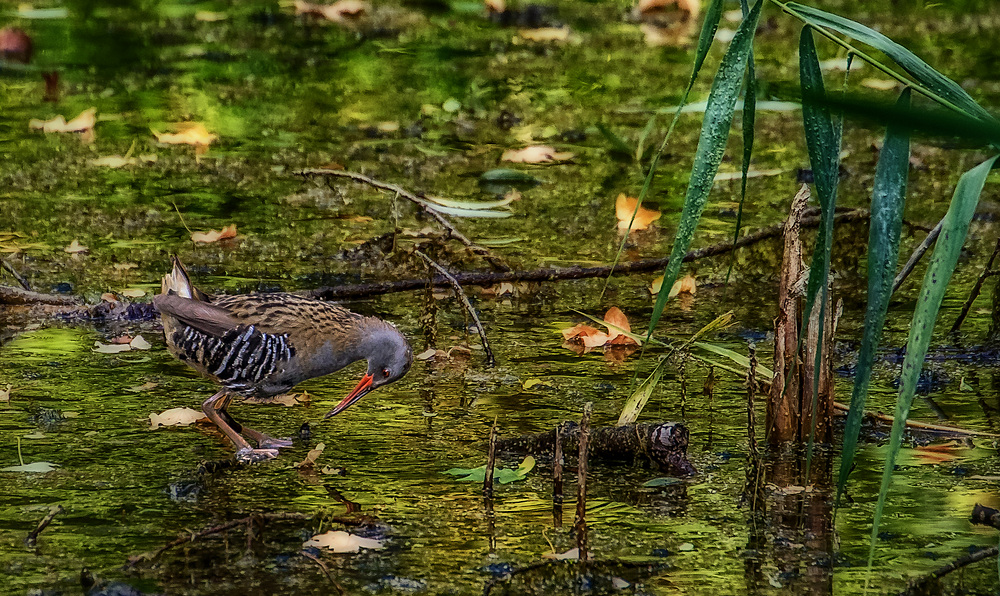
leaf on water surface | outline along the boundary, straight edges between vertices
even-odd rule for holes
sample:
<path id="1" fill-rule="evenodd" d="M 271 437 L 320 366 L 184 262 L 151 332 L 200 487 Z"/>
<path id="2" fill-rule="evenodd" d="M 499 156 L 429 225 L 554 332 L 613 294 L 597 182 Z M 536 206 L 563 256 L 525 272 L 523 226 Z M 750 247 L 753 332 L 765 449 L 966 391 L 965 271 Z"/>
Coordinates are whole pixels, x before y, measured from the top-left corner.
<path id="1" fill-rule="evenodd" d="M 140 335 L 137 335 L 129 344 L 132 349 L 139 350 L 147 350 L 151 348 L 151 344 Z"/>
<path id="2" fill-rule="evenodd" d="M 50 462 L 40 461 L 27 464 L 0 468 L 0 472 L 13 472 L 36 473 L 46 473 L 54 470 L 58 465 Z"/>
<path id="3" fill-rule="evenodd" d="M 697 282 L 695 277 L 691 275 L 687 275 L 676 281 L 675 281 L 669 293 L 668 298 L 673 298 L 681 294 L 687 294 L 692 295 L 696 294 L 697 288 Z M 662 286 L 663 277 L 659 276 L 653 283 L 651 290 L 653 294 L 657 294 Z"/>
<path id="4" fill-rule="evenodd" d="M 10 403 L 10 396 L 12 385 L 8 384 L 5 389 L 0 389 L 0 403 Z"/>
<path id="5" fill-rule="evenodd" d="M 149 417 L 151 424 L 151 428 L 155 429 L 161 426 L 187 426 L 199 421 L 208 419 L 204 413 L 187 407 L 179 407 L 166 410 L 161 413 L 151 413 Z"/>
<path id="6" fill-rule="evenodd" d="M 204 147 L 206 147 L 219 138 L 218 136 L 209 132 L 202 123 L 186 122 L 176 125 L 180 132 L 175 133 L 162 133 L 151 129 L 152 134 L 156 137 L 157 142 L 165 144 L 183 144 Z"/>
<path id="7" fill-rule="evenodd" d="M 535 459 L 530 455 L 525 457 L 521 464 L 516 468 L 504 468 L 494 467 L 494 480 L 502 484 L 506 484 L 523 479 L 535 467 Z M 485 481 L 486 466 L 484 465 L 477 468 L 468 469 L 454 468 L 444 471 L 445 474 L 456 476 L 458 481 L 469 482 L 481 482 Z"/>
<path id="8" fill-rule="evenodd" d="M 661 212 L 640 206 L 636 212 L 636 207 L 638 203 L 637 199 L 621 193 L 617 196 L 615 208 L 619 231 L 626 231 L 645 230 L 655 221 L 661 217 Z"/>
<path id="9" fill-rule="evenodd" d="M 643 483 L 642 487 L 661 487 L 674 485 L 683 483 L 683 480 L 671 477 L 660 477 L 649 480 Z"/>
<path id="10" fill-rule="evenodd" d="M 237 236 L 237 229 L 235 224 L 223 227 L 221 230 L 211 230 L 208 232 L 193 232 L 191 235 L 191 240 L 196 243 L 213 243 L 222 240 L 234 238 Z"/>
<path id="11" fill-rule="evenodd" d="M 433 348 L 429 348 L 422 353 L 414 355 L 414 359 L 422 361 L 429 360 L 435 357 L 438 351 Z"/>
<path id="12" fill-rule="evenodd" d="M 380 540 L 365 538 L 343 531 L 338 530 L 316 535 L 309 540 L 303 543 L 303 547 L 311 547 L 326 548 L 334 552 L 341 553 L 357 553 L 361 548 L 373 550 L 379 550 L 383 548 L 383 544 Z"/>
<path id="13" fill-rule="evenodd" d="M 68 246 L 63 249 L 65 253 L 73 254 L 77 254 L 89 252 L 89 248 L 80 244 L 76 238 Z"/>
<path id="14" fill-rule="evenodd" d="M 36 130 L 41 130 L 46 133 L 86 133 L 92 131 L 96 123 L 96 117 L 97 109 L 94 107 L 82 111 L 76 118 L 68 122 L 60 115 L 48 120 L 33 119 L 29 121 L 29 128 Z"/>
<path id="15" fill-rule="evenodd" d="M 94 352 L 106 354 L 113 354 L 123 352 L 131 351 L 132 347 L 128 344 L 104 344 L 95 340 Z"/>
<path id="16" fill-rule="evenodd" d="M 575 154 L 571 152 L 560 152 L 551 146 L 535 145 L 518 150 L 508 150 L 503 153 L 501 157 L 501 161 L 507 161 L 517 163 L 550 163 L 560 161 L 565 161 L 573 158 Z"/>
<path id="17" fill-rule="evenodd" d="M 148 382 L 141 385 L 129 387 L 125 390 L 132 392 L 141 393 L 147 392 L 157 387 L 159 383 L 152 382 Z"/>
<path id="18" fill-rule="evenodd" d="M 888 91 L 893 90 L 901 86 L 901 83 L 895 80 L 889 79 L 884 79 L 868 78 L 861 81 L 861 86 L 880 91 Z"/>
<path id="19" fill-rule="evenodd" d="M 106 344 L 96 341 L 94 351 L 98 353 L 111 354 L 126 352 L 133 350 L 147 350 L 152 347 L 150 343 L 144 339 L 140 334 L 133 338 L 125 336 L 116 342 L 117 338 L 112 340 L 112 343 Z"/>
<path id="20" fill-rule="evenodd" d="M 325 443 L 318 443 L 314 448 L 310 450 L 304 460 L 295 464 L 294 467 L 302 469 L 303 468 L 312 468 L 318 458 L 322 454 L 325 449 Z"/>
<path id="21" fill-rule="evenodd" d="M 570 29 L 567 27 L 543 27 L 545 28 L 525 29 L 518 30 L 520 37 L 528 41 L 543 42 L 563 42 L 568 40 L 570 36 Z"/>
<path id="22" fill-rule="evenodd" d="M 575 547 L 562 553 L 554 553 L 556 552 L 542 554 L 542 557 L 546 559 L 559 560 L 578 560 L 580 557 L 579 548 Z"/>
<path id="23" fill-rule="evenodd" d="M 146 295 L 146 291 L 141 289 L 135 288 L 130 288 L 120 291 L 121 295 L 126 297 L 133 298 L 137 298 L 142 297 Z"/>

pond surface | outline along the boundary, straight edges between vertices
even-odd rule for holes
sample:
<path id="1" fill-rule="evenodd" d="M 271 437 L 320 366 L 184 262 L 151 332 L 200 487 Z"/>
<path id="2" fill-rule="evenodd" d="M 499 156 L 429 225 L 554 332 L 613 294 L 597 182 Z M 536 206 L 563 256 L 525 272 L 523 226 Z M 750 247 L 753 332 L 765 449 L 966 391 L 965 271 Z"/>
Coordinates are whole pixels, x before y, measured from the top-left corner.
<path id="1" fill-rule="evenodd" d="M 0 593 L 78 593 L 84 566 L 102 581 L 123 581 L 148 594 L 369 593 L 544 593 L 745 594 L 860 592 L 867 578 L 868 536 L 886 447 L 867 442 L 825 547 L 807 524 L 827 500 L 822 464 L 799 510 L 753 515 L 741 498 L 747 472 L 746 389 L 740 376 L 717 370 L 711 392 L 703 392 L 709 368 L 695 358 L 670 367 L 641 418 L 685 422 L 696 476 L 662 488 L 642 485 L 661 474 L 639 465 L 592 463 L 587 512 L 592 557 L 604 565 L 582 580 L 570 566 L 502 577 L 574 547 L 575 482 L 569 482 L 561 527 L 553 522 L 551 467 L 544 460 L 521 481 L 497 486 L 491 524 L 477 483 L 461 483 L 443 471 L 484 465 L 486 438 L 495 419 L 503 437 L 548 430 L 594 403 L 594 425 L 614 425 L 636 377 L 648 374 L 663 351 L 655 347 L 617 363 L 599 351 L 579 355 L 562 346 L 561 330 L 618 305 L 641 330 L 651 313 L 650 274 L 602 280 L 515 286 L 513 296 L 468 288 L 497 358 L 490 368 L 458 302 L 447 291 L 402 293 L 348 304 L 353 309 L 392 320 L 416 348 L 470 346 L 444 362 L 417 361 L 408 376 L 328 421 L 321 416 L 356 384 L 362 365 L 296 387 L 312 396 L 292 406 L 236 404 L 236 418 L 275 436 L 298 437 L 305 421 L 312 433 L 276 460 L 247 468 L 206 471 L 201 464 L 229 458 L 231 445 L 207 425 L 151 430 L 148 414 L 179 406 L 198 407 L 216 388 L 167 354 L 158 321 L 80 323 L 45 312 L 0 309 L 0 390 L 10 387 L 10 401 L 0 404 L 0 467 L 41 461 L 59 466 L 47 473 L 0 472 Z M 519 168 L 542 182 L 522 190 L 507 219 L 452 219 L 458 229 L 517 268 L 610 263 L 619 248 L 613 204 L 618 193 L 639 194 L 644 169 L 619 155 L 595 125 L 604 124 L 634 149 L 652 113 L 677 104 L 690 70 L 691 47 L 648 47 L 627 2 L 555 2 L 542 11 L 543 24 L 566 23 L 573 33 L 566 42 L 533 42 L 488 19 L 477 2 L 377 3 L 369 16 L 347 28 L 295 16 L 291 5 L 251 2 L 122 3 L 113 9 L 89 2 L 37 5 L 4 15 L 36 40 L 33 64 L 0 70 L 0 249 L 37 290 L 77 294 L 96 302 L 104 291 L 142 290 L 148 302 L 177 253 L 201 288 L 211 292 L 292 291 L 353 282 L 427 277 L 412 249 L 425 249 L 454 271 L 490 269 L 456 243 L 434 242 L 434 223 L 388 194 L 358 184 L 302 178 L 295 170 L 334 164 L 418 192 L 465 200 L 492 200 L 496 189 L 479 184 L 481 174 L 497 167 Z M 976 547 L 996 544 L 996 533 L 968 523 L 973 504 L 999 505 L 995 440 L 978 438 L 934 449 L 906 447 L 894 482 L 871 577 L 876 592 L 890 592 Z M 721 314 L 733 310 L 735 325 L 710 341 L 744 354 L 754 341 L 762 364 L 770 365 L 780 245 L 772 240 L 739 252 L 727 287 L 728 258 L 701 260 L 688 266 L 701 285 L 687 305 L 670 305 L 658 329 L 665 339 L 685 339 Z M 973 1 L 951 11 L 913 2 L 890 14 L 847 13 L 839 2 L 825 7 L 879 28 L 961 83 L 988 109 L 1000 96 L 994 71 L 997 18 Z M 957 338 L 941 337 L 928 363 L 927 397 L 916 400 L 912 418 L 995 433 L 1000 384 L 991 352 L 981 349 L 991 321 L 989 296 L 981 297 Z M 754 168 L 782 173 L 751 180 L 744 224 L 753 229 L 781 221 L 806 161 L 797 111 L 760 112 Z M 622 256 L 626 261 L 668 254 L 701 121 L 695 112 L 681 118 L 650 195 L 664 214 L 653 230 L 634 234 Z M 864 308 L 866 225 L 845 225 L 837 232 L 834 292 L 845 301 L 838 334 L 838 401 L 847 401 Z M 957 177 L 983 155 L 923 140 L 915 144 L 907 220 L 929 228 L 941 217 Z M 797 24 L 768 7 L 757 58 L 764 99 L 786 99 L 795 86 Z M 989 184 L 940 320 L 950 327 L 997 238 L 995 186 Z M 869 407 L 889 412 L 921 268 L 892 303 Z M 867 205 L 881 130 L 847 125 L 841 204 Z M 384 540 L 384 550 L 303 556 L 301 544 L 351 507 L 377 519 L 377 524 L 348 529 Z M 244 527 L 176 546 L 151 563 L 123 570 L 128 558 L 157 549 L 184 535 L 256 513 L 300 513 L 315 519 L 270 521 L 249 541 Z M 718 183 L 695 242 L 704 247 L 733 234 L 740 183 Z M 30 118 L 73 117 L 93 105 L 99 113 L 94 140 L 28 130 Z M 206 152 L 157 143 L 152 135 L 185 121 L 199 122 L 219 137 Z M 500 163 L 500 153 L 530 141 L 577 154 L 571 161 L 547 166 Z M 949 580 L 950 589 L 993 594 L 999 589 L 995 564 L 982 563 Z M 149 339 L 150 350 L 103 355 L 93 346 L 126 333 Z M 398 228 L 394 251 L 346 259 L 345 251 Z M 234 224 L 240 232 L 233 240 L 193 246 L 189 234 Z M 56 503 L 64 508 L 30 550 L 22 540 Z M 41 72 L 59 71 L 58 102 L 45 102 Z M 120 170 L 93 165 L 93 159 L 115 155 L 141 158 Z M 319 442 L 326 446 L 315 471 L 295 468 Z M 904 255 L 925 235 L 915 227 L 904 230 Z M 438 308 L 431 335 L 422 315 L 431 301 Z M 64 252 L 74 239 L 89 252 Z M 707 95 L 708 75 L 693 99 Z M 871 67 L 851 77 L 876 77 Z"/>

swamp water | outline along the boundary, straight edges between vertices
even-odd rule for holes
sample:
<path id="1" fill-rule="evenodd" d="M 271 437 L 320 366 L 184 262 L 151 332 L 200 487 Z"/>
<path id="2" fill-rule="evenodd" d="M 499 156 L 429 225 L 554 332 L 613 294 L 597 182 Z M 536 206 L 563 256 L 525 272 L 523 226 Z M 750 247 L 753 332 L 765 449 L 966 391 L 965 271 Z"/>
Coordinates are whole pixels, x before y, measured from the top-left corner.
<path id="1" fill-rule="evenodd" d="M 452 220 L 463 232 L 518 267 L 610 263 L 618 246 L 613 208 L 617 193 L 638 194 L 643 172 L 633 162 L 614 160 L 597 121 L 635 144 L 652 110 L 676 104 L 691 66 L 688 49 L 647 47 L 624 2 L 555 3 L 552 14 L 576 33 L 567 43 L 532 43 L 485 19 L 478 3 L 381 5 L 358 31 L 306 21 L 278 4 L 146 3 L 111 8 L 68 2 L 6 15 L 36 38 L 35 70 L 3 70 L 0 246 L 39 291 L 68 290 L 96 301 L 101 291 L 156 290 L 172 253 L 182 256 L 198 285 L 209 291 L 294 290 L 377 279 L 421 277 L 427 270 L 404 257 L 375 255 L 350 263 L 341 252 L 399 227 L 399 254 L 426 240 L 410 206 L 360 185 L 301 179 L 294 170 L 334 162 L 416 191 L 468 200 L 494 198 L 476 180 L 528 136 L 578 154 L 570 164 L 519 167 L 544 183 L 523 190 L 508 220 Z M 638 330 L 650 319 L 649 275 L 614 279 L 602 297 L 602 281 L 561 282 L 525 288 L 505 299 L 470 291 L 496 354 L 498 366 L 486 369 L 474 335 L 471 357 L 415 365 L 407 377 L 329 421 L 321 416 L 356 383 L 361 365 L 299 386 L 313 396 L 307 405 L 235 405 L 236 418 L 275 436 L 295 436 L 307 420 L 313 435 L 270 463 L 237 470 L 200 473 L 199 462 L 226 459 L 231 449 L 220 433 L 200 426 L 149 430 L 148 414 L 179 406 L 197 407 L 215 388 L 167 355 L 156 322 L 77 323 L 37 313 L 1 313 L 0 391 L 10 385 L 10 403 L 0 404 L 0 467 L 47 460 L 59 466 L 48 473 L 0 473 L 0 593 L 79 592 L 81 567 L 106 581 L 126 581 L 144 592 L 178 594 L 386 593 L 474 594 L 516 569 L 572 547 L 573 483 L 568 481 L 563 528 L 554 528 L 549 467 L 541 462 L 524 480 L 496 487 L 492 532 L 477 484 L 457 482 L 445 469 L 483 465 L 489 428 L 495 418 L 504 437 L 547 430 L 594 402 L 594 425 L 614 424 L 635 374 L 649 374 L 659 350 L 618 363 L 564 349 L 560 329 L 619 305 Z M 693 594 L 859 592 L 865 583 L 869 527 L 885 449 L 877 442 L 862 447 L 830 554 L 816 551 L 804 526 L 801 542 L 781 537 L 740 503 L 746 472 L 746 392 L 741 378 L 719 370 L 711 397 L 702 394 L 707 368 L 694 359 L 670 370 L 641 419 L 685 421 L 691 432 L 689 455 L 699 474 L 683 483 L 644 488 L 658 473 L 639 466 L 593 463 L 587 491 L 591 556 L 611 567 L 584 580 L 550 574 L 547 592 Z M 944 451 L 907 448 L 893 486 L 872 573 L 876 591 L 890 591 L 997 536 L 966 521 L 974 502 L 997 506 L 994 441 L 980 438 Z M 732 285 L 723 287 L 728 260 L 701 261 L 690 266 L 702 285 L 687 311 L 671 304 L 660 326 L 665 338 L 685 338 L 730 309 L 737 325 L 711 340 L 743 354 L 754 340 L 762 363 L 769 365 L 778 245 L 772 241 L 740 252 Z M 991 20 L 927 9 L 890 23 L 881 15 L 847 14 L 883 29 L 958 81 L 968 82 L 986 106 L 996 105 L 998 85 L 975 67 L 990 55 Z M 257 530 L 249 550 L 245 527 L 169 549 L 156 561 L 124 572 L 128 557 L 155 550 L 183 535 L 255 513 L 345 514 L 345 499 L 379 520 L 384 550 L 318 555 L 333 581 L 301 551 L 303 542 L 330 522 L 272 521 Z M 785 173 L 750 181 L 750 228 L 778 222 L 796 188 L 795 169 L 806 166 L 797 111 L 760 114 L 756 167 Z M 996 405 L 999 389 L 991 360 L 942 358 L 929 362 L 930 396 L 957 427 L 996 431 L 977 400 Z M 651 194 L 664 213 L 659 230 L 636 235 L 624 259 L 667 254 L 699 125 L 698 115 L 686 115 L 672 140 Z M 917 144 L 907 219 L 934 225 L 957 178 L 978 156 Z M 849 372 L 863 315 L 865 225 L 838 231 L 835 292 L 845 300 L 837 362 Z M 991 182 L 940 320 L 950 326 L 996 236 Z M 874 163 L 870 148 L 882 132 L 847 127 L 842 205 L 866 206 Z M 761 79 L 790 82 L 796 67 L 788 46 L 798 29 L 774 12 L 759 38 L 772 48 L 758 55 Z M 423 350 L 420 291 L 350 304 L 353 309 L 391 319 Z M 731 235 L 740 185 L 720 182 L 698 234 L 702 246 Z M 205 154 L 155 143 L 149 131 L 183 120 L 200 121 L 221 138 Z M 27 120 L 76 113 L 98 106 L 96 140 L 30 132 Z M 450 296 L 437 301 L 438 349 L 467 342 L 463 311 Z M 870 408 L 891 411 L 899 365 L 888 347 L 875 373 Z M 891 309 L 883 345 L 903 345 L 920 269 Z M 958 589 L 995 594 L 996 567 L 984 562 L 950 581 Z M 152 349 L 111 355 L 93 352 L 93 346 L 125 332 L 144 335 Z M 240 229 L 236 240 L 192 247 L 187 230 L 218 229 L 233 222 Z M 966 345 L 981 344 L 990 320 L 985 298 L 964 325 Z M 308 473 L 293 467 L 320 441 L 327 446 L 318 462 L 343 474 Z M 435 255 L 455 269 L 488 269 L 456 246 Z M 65 509 L 29 550 L 22 540 L 55 503 Z M 60 102 L 43 103 L 42 70 L 60 70 Z M 98 156 L 152 155 L 120 170 L 91 165 Z M 918 399 L 913 418 L 935 422 L 933 411 Z M 904 231 L 904 255 L 924 235 Z M 837 383 L 840 402 L 849 396 L 851 377 Z M 63 252 L 76 239 L 89 253 Z"/>

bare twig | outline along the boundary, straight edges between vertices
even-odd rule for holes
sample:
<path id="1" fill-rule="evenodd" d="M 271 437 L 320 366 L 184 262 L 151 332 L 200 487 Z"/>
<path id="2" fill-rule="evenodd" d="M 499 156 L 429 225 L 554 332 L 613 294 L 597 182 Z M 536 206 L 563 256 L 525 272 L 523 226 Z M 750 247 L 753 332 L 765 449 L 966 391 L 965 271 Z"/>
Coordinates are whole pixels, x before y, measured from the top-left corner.
<path id="1" fill-rule="evenodd" d="M 493 495 L 494 467 L 495 468 L 498 433 L 497 425 L 495 420 L 491 428 L 489 440 L 488 457 L 485 469 L 483 488 L 483 496 L 487 499 L 492 499 Z"/>
<path id="2" fill-rule="evenodd" d="M 471 272 L 450 274 L 461 285 L 489 286 L 496 283 L 517 281 L 532 282 L 547 282 L 563 280 L 594 278 L 662 270 L 670 258 L 659 258 L 634 261 L 613 266 L 548 268 L 525 271 Z M 317 288 L 308 293 L 313 297 L 328 300 L 392 293 L 422 289 L 429 284 L 436 286 L 446 286 L 452 284 L 450 279 L 440 274 L 429 280 L 425 278 L 376 283 Z M 688 252 L 683 259 L 684 262 L 725 254 L 734 249 L 752 245 L 764 240 L 784 236 L 784 223 L 768 227 L 742 237 L 736 242 L 728 241 Z M 857 209 L 835 215 L 834 220 L 839 223 L 847 223 L 865 220 L 870 216 L 867 210 Z M 819 216 L 804 217 L 800 223 L 801 227 L 816 227 L 819 223 Z"/>
<path id="3" fill-rule="evenodd" d="M 977 280 L 949 333 L 954 333 L 959 330 L 979 294 L 986 279 L 992 276 L 1000 275 L 1000 271 L 993 269 L 993 265 L 996 258 L 1000 252 L 1000 238 L 998 238 L 996 245 L 989 259 L 982 272 Z"/>
<path id="4" fill-rule="evenodd" d="M 64 296 L 40 293 L 24 289 L 7 286 L 0 286 L 0 304 L 17 305 L 40 304 L 63 305 L 76 305 L 82 303 L 79 298 L 72 296 Z"/>
<path id="5" fill-rule="evenodd" d="M 57 515 L 64 512 L 62 505 L 56 505 L 50 509 L 49 513 L 39 522 L 35 529 L 28 534 L 24 541 L 25 546 L 32 549 L 36 544 L 38 535 L 50 524 Z"/>
<path id="6" fill-rule="evenodd" d="M 579 441 L 578 474 L 578 488 L 576 517 L 574 527 L 577 537 L 577 544 L 579 552 L 579 560 L 584 563 L 588 558 L 588 534 L 586 520 L 587 482 L 588 462 L 588 447 L 590 431 L 590 420 L 593 406 L 592 402 L 587 402 L 584 407 L 583 415 L 580 422 Z"/>
<path id="7" fill-rule="evenodd" d="M 431 259 L 427 255 L 417 249 L 415 253 L 426 261 L 429 265 L 435 269 L 449 281 L 459 299 L 473 320 L 479 333 L 486 357 L 486 364 L 489 368 L 495 365 L 495 358 L 492 351 L 483 326 L 475 310 L 465 294 L 459 282 L 444 268 Z"/>
<path id="8" fill-rule="evenodd" d="M 299 554 L 311 560 L 318 565 L 320 569 L 340 595 L 347 595 L 346 591 L 333 577 L 325 563 L 320 559 L 307 551 L 303 550 L 299 552 Z"/>
<path id="9" fill-rule="evenodd" d="M 510 269 L 502 260 L 492 254 L 487 248 L 476 245 L 459 231 L 439 212 L 433 209 L 425 199 L 395 184 L 380 181 L 359 173 L 321 168 L 307 168 L 295 172 L 295 174 L 306 176 L 325 176 L 347 178 L 383 190 L 391 192 L 414 203 L 425 213 L 437 221 L 447 232 L 450 237 L 459 241 L 475 254 L 481 256 L 499 270 L 503 271 Z"/>
<path id="10" fill-rule="evenodd" d="M 32 289 L 26 279 L 18 273 L 11 264 L 6 260 L 0 260 L 0 263 L 4 269 L 8 271 L 16 280 L 20 284 L 23 289 L 30 292 Z"/>
<path id="11" fill-rule="evenodd" d="M 928 591 L 929 588 L 934 588 L 932 583 L 950 573 L 970 564 L 990 558 L 997 557 L 1000 552 L 1000 548 L 995 546 L 988 548 L 984 548 L 975 552 L 964 555 L 920 578 L 909 583 L 908 588 L 898 593 L 902 596 L 912 596 L 938 592 L 938 590 Z"/>
<path id="12" fill-rule="evenodd" d="M 906 420 L 905 427 L 936 432 L 967 436 L 977 436 L 995 438 L 1000 437 L 1000 435 L 981 431 L 977 431 L 942 425 L 918 422 L 920 421 Z M 865 410 L 863 415 L 890 424 L 894 423 L 894 417 L 886 414 Z M 846 412 L 850 410 L 850 406 L 837 402 L 833 402 L 834 409 Z"/>
<path id="13" fill-rule="evenodd" d="M 942 229 L 943 225 L 943 218 L 928 234 L 920 245 L 915 249 L 906 263 L 894 279 L 892 291 L 894 294 L 906 279 L 912 272 L 916 265 L 929 248 L 936 240 Z"/>

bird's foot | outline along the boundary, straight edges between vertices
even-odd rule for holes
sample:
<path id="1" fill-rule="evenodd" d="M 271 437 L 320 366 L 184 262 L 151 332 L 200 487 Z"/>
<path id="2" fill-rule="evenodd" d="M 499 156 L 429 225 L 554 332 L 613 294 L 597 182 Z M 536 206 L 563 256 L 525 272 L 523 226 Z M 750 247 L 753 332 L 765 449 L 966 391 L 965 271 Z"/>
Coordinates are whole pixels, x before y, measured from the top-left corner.
<path id="1" fill-rule="evenodd" d="M 261 462 L 276 458 L 279 454 L 278 449 L 264 448 L 255 449 L 251 448 L 243 448 L 236 452 L 236 461 L 242 464 L 252 464 Z"/>
<path id="2" fill-rule="evenodd" d="M 282 448 L 293 447 L 293 440 L 285 438 L 275 438 L 265 435 L 263 435 L 258 441 L 258 447 L 262 449 L 275 450 Z"/>

